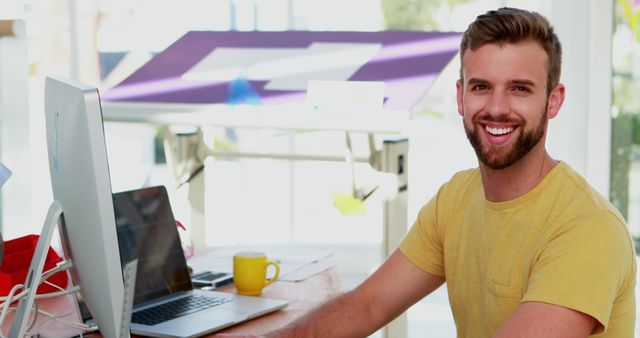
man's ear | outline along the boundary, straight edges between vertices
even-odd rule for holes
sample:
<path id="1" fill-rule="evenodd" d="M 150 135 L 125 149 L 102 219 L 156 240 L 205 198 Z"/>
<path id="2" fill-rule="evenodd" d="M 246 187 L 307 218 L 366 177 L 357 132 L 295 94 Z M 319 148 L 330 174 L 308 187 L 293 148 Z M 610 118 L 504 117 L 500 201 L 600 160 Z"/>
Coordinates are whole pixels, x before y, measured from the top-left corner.
<path id="1" fill-rule="evenodd" d="M 555 118 L 562 106 L 565 98 L 565 86 L 559 82 L 550 93 L 548 98 L 547 115 L 549 119 Z"/>
<path id="2" fill-rule="evenodd" d="M 458 79 L 456 82 L 457 102 L 457 107 L 459 115 L 464 116 L 463 99 L 463 92 L 464 88 L 463 83 L 461 79 Z"/>

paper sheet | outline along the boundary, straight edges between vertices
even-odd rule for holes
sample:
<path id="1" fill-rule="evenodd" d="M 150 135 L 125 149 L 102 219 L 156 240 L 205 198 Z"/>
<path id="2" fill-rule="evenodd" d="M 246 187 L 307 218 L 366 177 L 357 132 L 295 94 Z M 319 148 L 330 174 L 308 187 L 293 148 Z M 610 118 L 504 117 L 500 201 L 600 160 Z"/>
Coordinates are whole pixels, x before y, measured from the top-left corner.
<path id="1" fill-rule="evenodd" d="M 334 266 L 334 262 L 331 258 L 333 254 L 331 251 L 322 249 L 313 249 L 285 246 L 236 246 L 217 250 L 213 250 L 207 253 L 195 256 L 187 262 L 195 271 L 203 271 L 208 270 L 233 273 L 233 256 L 236 252 L 247 251 L 253 251 L 264 252 L 269 260 L 274 260 L 280 263 L 280 280 L 295 281 L 303 280 L 317 273 Z"/>

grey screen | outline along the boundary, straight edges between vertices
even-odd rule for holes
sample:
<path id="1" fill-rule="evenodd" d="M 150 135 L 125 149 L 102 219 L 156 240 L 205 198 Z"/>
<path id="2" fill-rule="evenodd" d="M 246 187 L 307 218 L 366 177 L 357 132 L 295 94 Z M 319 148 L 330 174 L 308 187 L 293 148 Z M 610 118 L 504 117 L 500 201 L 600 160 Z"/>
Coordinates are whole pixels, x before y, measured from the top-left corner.
<path id="1" fill-rule="evenodd" d="M 192 289 L 190 277 L 178 232 L 166 190 L 163 186 L 157 186 L 113 194 L 114 207 L 121 261 L 123 266 L 134 259 L 138 259 L 138 265 L 136 277 L 134 302 L 135 306 L 146 301 L 181 291 Z"/>

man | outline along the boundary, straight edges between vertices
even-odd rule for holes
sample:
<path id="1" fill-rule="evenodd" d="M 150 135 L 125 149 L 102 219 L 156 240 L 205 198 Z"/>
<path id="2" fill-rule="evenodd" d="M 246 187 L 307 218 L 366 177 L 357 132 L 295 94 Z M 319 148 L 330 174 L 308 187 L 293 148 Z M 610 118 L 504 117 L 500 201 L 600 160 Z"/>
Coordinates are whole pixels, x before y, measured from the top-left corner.
<path id="1" fill-rule="evenodd" d="M 399 247 L 376 272 L 358 287 L 337 297 L 268 337 L 366 337 L 446 282 L 459 337 L 585 337 L 600 333 L 599 337 L 633 337 L 635 321 L 635 287 L 636 267 L 634 247 L 623 219 L 613 206 L 593 189 L 565 163 L 553 159 L 546 151 L 545 144 L 548 120 L 557 115 L 564 101 L 565 87 L 560 83 L 561 47 L 556 35 L 546 19 L 537 13 L 511 8 L 502 8 L 479 16 L 468 28 L 462 39 L 460 80 L 456 82 L 458 112 L 463 118 L 464 128 L 479 160 L 479 168 L 456 173 L 420 211 L 416 222 Z"/>

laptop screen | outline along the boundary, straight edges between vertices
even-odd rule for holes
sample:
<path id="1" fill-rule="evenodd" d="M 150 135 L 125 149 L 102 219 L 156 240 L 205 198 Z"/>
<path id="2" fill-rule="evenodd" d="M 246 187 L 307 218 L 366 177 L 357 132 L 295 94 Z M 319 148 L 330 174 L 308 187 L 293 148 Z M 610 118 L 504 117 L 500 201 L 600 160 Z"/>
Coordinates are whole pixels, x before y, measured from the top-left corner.
<path id="1" fill-rule="evenodd" d="M 192 290 L 192 285 L 189 273 L 178 232 L 166 189 L 162 185 L 143 189 L 121 192 L 113 194 L 114 207 L 120 254 L 122 266 L 134 259 L 138 259 L 134 301 L 134 305 L 179 291 Z"/>

